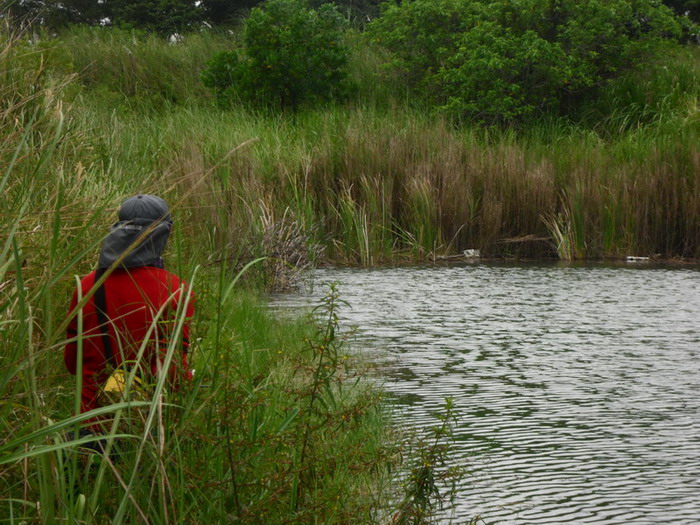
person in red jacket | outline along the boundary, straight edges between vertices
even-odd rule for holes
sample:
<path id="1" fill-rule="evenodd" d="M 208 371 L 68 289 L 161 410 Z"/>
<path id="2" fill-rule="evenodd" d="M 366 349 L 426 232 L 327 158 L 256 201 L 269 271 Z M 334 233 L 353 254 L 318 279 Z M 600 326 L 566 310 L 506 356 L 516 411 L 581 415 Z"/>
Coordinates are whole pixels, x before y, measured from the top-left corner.
<path id="1" fill-rule="evenodd" d="M 149 383 L 159 373 L 168 373 L 172 385 L 191 378 L 187 358 L 189 343 L 189 320 L 194 316 L 194 298 L 184 281 L 164 269 L 162 255 L 173 224 L 167 205 L 161 198 L 151 195 L 137 195 L 126 200 L 120 208 L 118 221 L 104 241 L 100 254 L 97 270 L 82 278 L 80 285 L 80 297 L 87 295 L 99 279 L 107 272 L 107 278 L 82 308 L 82 334 L 78 334 L 78 289 L 73 294 L 70 309 L 71 320 L 67 330 L 68 342 L 64 351 L 65 364 L 70 374 L 76 374 L 78 367 L 78 338 L 82 339 L 82 376 L 81 413 L 100 407 L 100 393 L 113 370 L 121 368 L 129 370 L 134 366 L 138 367 L 138 375 Z M 178 347 L 169 370 L 162 371 L 163 361 L 173 337 L 178 337 Z M 176 316 L 185 315 L 184 324 L 178 334 Z M 142 359 L 137 363 L 139 351 L 143 352 Z"/>

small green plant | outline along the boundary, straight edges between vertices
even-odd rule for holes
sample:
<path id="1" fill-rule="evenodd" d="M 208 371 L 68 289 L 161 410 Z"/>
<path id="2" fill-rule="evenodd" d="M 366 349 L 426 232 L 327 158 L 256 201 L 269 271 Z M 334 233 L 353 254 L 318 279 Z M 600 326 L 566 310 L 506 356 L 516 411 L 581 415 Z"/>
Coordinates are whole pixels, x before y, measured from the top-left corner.
<path id="1" fill-rule="evenodd" d="M 244 36 L 245 50 L 242 58 L 235 52 L 222 52 L 214 56 L 202 74 L 203 83 L 214 91 L 220 103 L 227 104 L 233 100 L 242 99 L 273 107 L 296 109 L 300 104 L 344 98 L 353 90 L 346 70 L 350 51 L 343 41 L 344 20 L 335 7 L 327 3 L 316 9 L 307 8 L 300 0 L 269 0 L 259 7 L 254 8 L 244 24 Z"/>
<path id="2" fill-rule="evenodd" d="M 295 475 L 292 508 L 296 513 L 303 498 L 305 491 L 309 491 L 314 484 L 309 477 L 316 469 L 309 459 L 309 448 L 313 440 L 313 433 L 316 428 L 328 425 L 336 408 L 335 392 L 342 388 L 342 383 L 339 379 L 339 373 L 345 362 L 341 355 L 344 339 L 337 334 L 339 329 L 338 308 L 342 303 L 336 283 L 330 283 L 328 292 L 318 306 L 314 309 L 314 313 L 319 321 L 317 338 L 307 341 L 312 355 L 312 369 L 306 368 L 306 372 L 312 374 L 306 397 L 307 404 L 304 410 L 308 417 L 303 426 L 303 433 L 297 463 L 299 467 Z"/>
<path id="3" fill-rule="evenodd" d="M 415 447 L 413 464 L 404 483 L 404 495 L 392 520 L 392 525 L 423 525 L 429 523 L 436 509 L 443 509 L 446 501 L 453 505 L 457 492 L 457 486 L 466 474 L 466 469 L 462 466 L 449 464 L 454 442 L 455 408 L 453 399 L 448 397 L 445 401 L 444 409 L 434 415 L 440 423 L 428 429 L 427 434 L 416 442 Z M 479 518 L 475 518 L 468 523 L 475 524 Z"/>

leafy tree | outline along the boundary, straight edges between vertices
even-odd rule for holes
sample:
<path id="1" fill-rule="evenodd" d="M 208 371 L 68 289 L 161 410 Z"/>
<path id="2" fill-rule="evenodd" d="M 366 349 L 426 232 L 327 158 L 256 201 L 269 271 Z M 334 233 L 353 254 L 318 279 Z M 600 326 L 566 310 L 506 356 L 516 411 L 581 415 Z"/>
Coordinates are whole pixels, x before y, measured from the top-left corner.
<path id="1" fill-rule="evenodd" d="M 71 24 L 102 25 L 109 23 L 129 28 L 145 29 L 165 34 L 170 34 L 192 28 L 202 21 L 217 26 L 237 24 L 253 8 L 262 4 L 263 0 L 61 0 L 0 0 L 0 19 L 8 17 L 16 22 L 30 22 L 53 28 L 58 28 Z M 362 27 L 370 20 L 378 16 L 380 0 L 335 0 L 338 11 L 355 24 Z M 308 0 L 308 5 L 313 8 L 318 8 L 328 0 Z"/>
<path id="2" fill-rule="evenodd" d="M 569 75 L 566 58 L 560 46 L 544 39 L 532 30 L 518 33 L 496 23 L 487 21 L 477 25 L 469 31 L 465 32 L 457 43 L 457 52 L 449 57 L 435 78 L 447 100 L 441 107 L 453 116 L 467 115 L 479 121 L 490 122 L 502 120 L 515 120 L 529 115 L 536 111 L 543 112 L 558 106 L 557 89 Z"/>
<path id="3" fill-rule="evenodd" d="M 262 4 L 263 0 L 202 0 L 201 4 L 205 11 L 207 21 L 213 25 L 228 25 L 237 23 L 249 10 Z M 356 26 L 363 27 L 371 20 L 379 16 L 379 6 L 382 0 L 337 0 L 333 1 L 323 0 L 308 0 L 308 6 L 314 9 L 320 8 L 323 4 L 330 3 L 335 4 L 339 12 Z"/>
<path id="4" fill-rule="evenodd" d="M 396 67 L 405 74 L 407 81 L 450 115 L 491 123 L 521 120 L 535 113 L 566 110 L 582 95 L 588 94 L 656 52 L 662 40 L 678 40 L 681 36 L 681 26 L 671 10 L 653 0 L 522 0 L 516 3 L 509 0 L 488 1 L 438 0 L 408 0 L 400 4 L 390 3 L 385 6 L 381 17 L 369 26 L 373 38 L 394 52 Z"/>
<path id="5" fill-rule="evenodd" d="M 252 10 L 244 25 L 245 54 L 240 58 L 235 52 L 226 52 L 215 55 L 202 76 L 204 83 L 215 91 L 219 100 L 223 102 L 238 98 L 254 101 L 266 105 L 293 109 L 303 103 L 342 98 L 353 89 L 346 70 L 350 50 L 342 43 L 342 31 L 344 20 L 335 7 L 327 4 L 316 10 L 306 7 L 299 0 L 268 0 L 265 4 Z"/>
<path id="6" fill-rule="evenodd" d="M 433 92 L 436 82 L 435 75 L 444 68 L 448 59 L 456 54 L 458 38 L 471 28 L 488 19 L 487 10 L 480 2 L 466 2 L 462 0 L 414 0 L 399 4 L 391 2 L 384 4 L 382 15 L 369 26 L 370 33 L 374 39 L 394 52 L 393 66 L 403 73 L 407 82 L 417 88 L 425 88 L 426 94 Z"/>
<path id="7" fill-rule="evenodd" d="M 12 17 L 17 21 L 39 24 L 54 29 L 71 24 L 102 25 L 109 23 L 123 27 L 149 30 L 168 35 L 195 27 L 203 18 L 205 9 L 195 0 L 17 0 L 10 6 Z"/>

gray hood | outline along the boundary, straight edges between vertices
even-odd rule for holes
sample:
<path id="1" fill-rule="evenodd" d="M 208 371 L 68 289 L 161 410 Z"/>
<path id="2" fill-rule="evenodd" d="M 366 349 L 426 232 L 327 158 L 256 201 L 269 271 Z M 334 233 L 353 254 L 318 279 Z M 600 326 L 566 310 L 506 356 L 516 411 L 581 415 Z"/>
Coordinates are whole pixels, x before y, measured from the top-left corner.
<path id="1" fill-rule="evenodd" d="M 140 195 L 127 199 L 122 205 L 119 215 L 119 222 L 113 225 L 110 232 L 104 241 L 99 257 L 98 268 L 107 268 L 113 265 L 125 252 L 129 252 L 120 263 L 119 267 L 128 268 L 144 266 L 155 266 L 162 267 L 162 254 L 165 248 L 172 226 L 172 220 L 167 206 L 163 200 L 153 195 Z"/>

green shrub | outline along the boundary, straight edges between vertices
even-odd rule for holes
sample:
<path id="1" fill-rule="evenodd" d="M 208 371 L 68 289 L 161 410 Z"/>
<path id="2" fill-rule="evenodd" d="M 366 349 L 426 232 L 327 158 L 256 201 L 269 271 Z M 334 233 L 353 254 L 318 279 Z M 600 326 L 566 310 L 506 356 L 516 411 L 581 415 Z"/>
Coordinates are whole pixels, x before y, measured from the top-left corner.
<path id="1" fill-rule="evenodd" d="M 201 79 L 205 86 L 211 89 L 215 94 L 218 102 L 223 105 L 227 104 L 232 100 L 236 98 L 236 93 L 242 90 L 244 80 L 243 69 L 237 51 L 222 51 L 215 54 L 212 59 L 207 62 L 207 66 L 201 75 Z"/>
<path id="2" fill-rule="evenodd" d="M 677 41 L 682 37 L 681 24 L 670 9 L 652 0 L 526 0 L 515 4 L 509 0 L 464 2 L 459 0 L 412 0 L 400 4 L 388 3 L 379 19 L 370 25 L 370 31 L 374 39 L 395 53 L 394 65 L 403 71 L 409 83 L 452 116 L 489 123 L 518 121 L 535 113 L 567 112 L 584 96 L 594 92 L 609 81 L 658 53 L 660 42 L 667 40 Z"/>
<path id="3" fill-rule="evenodd" d="M 447 59 L 456 53 L 456 40 L 470 28 L 486 18 L 486 9 L 478 2 L 465 2 L 461 0 L 415 0 L 397 4 L 390 2 L 384 3 L 382 15 L 369 25 L 369 33 L 376 42 L 386 47 L 395 54 L 391 65 L 403 73 L 406 82 L 416 88 L 425 88 L 426 93 L 431 92 L 434 86 L 436 73 L 443 68 Z"/>
<path id="4" fill-rule="evenodd" d="M 468 115 L 480 121 L 494 122 L 501 120 L 513 120 L 528 116 L 536 111 L 541 112 L 558 108 L 557 90 L 567 78 L 566 57 L 560 46 L 544 39 L 531 30 L 520 34 L 493 22 L 485 22 L 464 33 L 458 43 L 456 53 L 447 60 L 446 65 L 435 78 L 447 100 L 441 107 L 451 115 L 459 116 Z"/>
<path id="5" fill-rule="evenodd" d="M 353 89 L 346 70 L 349 56 L 349 49 L 342 41 L 344 20 L 335 7 L 327 4 L 315 10 L 305 7 L 299 0 L 271 0 L 253 10 L 245 23 L 244 32 L 245 52 L 241 59 L 236 52 L 225 52 L 215 55 L 202 75 L 203 82 L 216 93 L 220 101 L 226 103 L 232 99 L 239 98 L 275 107 L 295 109 L 299 104 L 343 98 Z"/>

